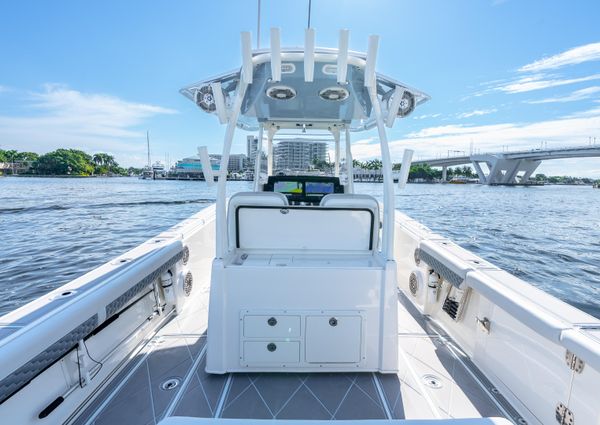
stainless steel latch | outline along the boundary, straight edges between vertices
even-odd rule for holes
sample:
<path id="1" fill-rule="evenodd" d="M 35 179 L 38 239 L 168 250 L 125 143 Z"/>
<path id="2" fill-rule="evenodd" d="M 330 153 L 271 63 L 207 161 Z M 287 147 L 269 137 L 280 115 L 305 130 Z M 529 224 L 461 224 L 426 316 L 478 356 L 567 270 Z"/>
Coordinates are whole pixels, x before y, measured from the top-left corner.
<path id="1" fill-rule="evenodd" d="M 490 332 L 491 327 L 491 323 L 489 319 L 486 317 L 481 318 L 483 319 L 477 318 L 477 323 L 482 331 L 489 334 Z"/>

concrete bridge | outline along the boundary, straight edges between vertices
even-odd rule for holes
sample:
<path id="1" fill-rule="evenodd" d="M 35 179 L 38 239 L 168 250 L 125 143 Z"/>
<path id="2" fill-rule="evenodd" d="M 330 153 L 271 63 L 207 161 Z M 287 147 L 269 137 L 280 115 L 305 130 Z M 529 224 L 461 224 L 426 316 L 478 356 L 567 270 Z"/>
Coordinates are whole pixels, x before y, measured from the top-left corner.
<path id="1" fill-rule="evenodd" d="M 447 167 L 468 164 L 472 164 L 476 171 L 482 184 L 522 184 L 527 182 L 533 173 L 544 160 L 572 158 L 595 157 L 600 157 L 600 144 L 575 147 L 567 147 L 552 149 L 536 149 L 496 153 L 487 153 L 422 160 L 413 161 L 412 165 L 427 164 L 433 167 L 442 167 L 442 177 L 445 181 Z M 487 168 L 487 174 L 482 167 L 483 163 Z"/>

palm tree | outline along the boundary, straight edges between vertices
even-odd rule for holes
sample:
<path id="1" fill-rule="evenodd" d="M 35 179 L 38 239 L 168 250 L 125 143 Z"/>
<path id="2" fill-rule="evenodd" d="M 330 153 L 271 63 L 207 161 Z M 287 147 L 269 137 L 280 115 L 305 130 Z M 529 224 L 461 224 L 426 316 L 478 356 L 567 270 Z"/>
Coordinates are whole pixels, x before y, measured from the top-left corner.
<path id="1" fill-rule="evenodd" d="M 105 165 L 110 168 L 112 168 L 118 165 L 113 156 L 108 154 L 104 154 L 104 165 Z"/>
<path id="2" fill-rule="evenodd" d="M 365 168 L 365 164 L 360 161 L 353 159 L 353 168 L 363 169 Z"/>
<path id="3" fill-rule="evenodd" d="M 105 154 L 99 153 L 95 154 L 94 154 L 92 158 L 92 162 L 97 166 L 99 166 L 103 165 L 104 160 L 103 155 Z"/>

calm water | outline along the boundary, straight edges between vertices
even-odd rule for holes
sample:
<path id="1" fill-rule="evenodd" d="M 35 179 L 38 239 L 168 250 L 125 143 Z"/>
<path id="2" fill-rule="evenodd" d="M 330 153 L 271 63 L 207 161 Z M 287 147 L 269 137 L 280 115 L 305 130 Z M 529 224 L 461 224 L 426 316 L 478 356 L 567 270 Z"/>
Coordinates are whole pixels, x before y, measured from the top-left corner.
<path id="1" fill-rule="evenodd" d="M 83 274 L 186 218 L 214 201 L 215 192 L 202 182 L 146 181 L 130 178 L 68 179 L 0 178 L 0 314 L 5 313 Z M 410 185 L 396 196 L 396 207 L 440 233 L 512 273 L 580 308 L 600 318 L 600 191 L 589 187 L 488 187 L 476 185 Z M 377 184 L 357 184 L 358 191 L 380 197 L 382 186 Z M 250 182 L 229 182 L 229 191 L 250 190 Z"/>

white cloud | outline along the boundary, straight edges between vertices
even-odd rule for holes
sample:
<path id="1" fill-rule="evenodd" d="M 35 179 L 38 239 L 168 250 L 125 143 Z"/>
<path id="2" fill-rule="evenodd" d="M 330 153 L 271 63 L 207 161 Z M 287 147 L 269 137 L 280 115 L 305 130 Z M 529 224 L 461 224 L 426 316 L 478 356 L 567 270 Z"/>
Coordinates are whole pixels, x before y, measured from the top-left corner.
<path id="1" fill-rule="evenodd" d="M 434 118 L 440 117 L 442 115 L 439 113 L 435 113 L 437 114 L 426 114 L 418 116 L 414 116 L 413 119 L 419 120 L 423 119 Z"/>
<path id="2" fill-rule="evenodd" d="M 97 151 L 122 152 L 129 156 L 139 151 L 139 147 L 134 147 L 131 142 L 136 139 L 144 140 L 144 132 L 136 128 L 153 116 L 177 113 L 174 110 L 148 104 L 131 102 L 110 95 L 84 93 L 69 88 L 63 85 L 50 84 L 45 86 L 43 91 L 30 93 L 25 104 L 18 107 L 27 111 L 27 115 L 23 116 L 0 115 L 0 139 L 4 144 L 13 148 L 44 152 L 61 147 L 81 148 L 89 152 Z"/>
<path id="3" fill-rule="evenodd" d="M 597 42 L 573 48 L 559 54 L 535 61 L 520 68 L 519 71 L 524 72 L 537 72 L 546 70 L 559 68 L 564 66 L 578 64 L 590 61 L 600 60 L 600 42 Z"/>
<path id="4" fill-rule="evenodd" d="M 531 76 L 519 78 L 519 79 L 508 82 L 492 88 L 493 91 L 500 91 L 511 94 L 516 93 L 520 93 L 543 89 L 560 86 L 595 80 L 600 80 L 600 74 L 596 74 L 584 77 L 574 78 L 556 78 L 549 76 L 545 76 L 541 74 L 537 74 Z"/>
<path id="5" fill-rule="evenodd" d="M 531 100 L 524 102 L 531 104 L 556 103 L 570 102 L 588 99 L 595 94 L 600 92 L 600 86 L 594 86 L 586 88 L 579 90 L 577 90 L 566 96 L 549 98 L 538 100 Z"/>
<path id="6" fill-rule="evenodd" d="M 474 110 L 470 112 L 461 113 L 456 116 L 460 119 L 468 118 L 476 116 L 480 116 L 490 114 L 498 111 L 494 108 L 490 108 L 492 109 L 486 109 Z"/>
<path id="7" fill-rule="evenodd" d="M 462 136 L 467 135 L 476 134 L 480 132 L 482 128 L 486 128 L 489 131 L 499 131 L 505 129 L 512 124 L 500 124 L 480 126 L 468 126 L 460 124 L 454 124 L 443 126 L 431 127 L 423 129 L 417 132 L 409 133 L 407 137 L 416 139 L 423 138 L 447 137 L 448 136 L 458 135 Z"/>
<path id="8" fill-rule="evenodd" d="M 600 115 L 600 107 L 594 107 L 594 108 L 586 110 L 573 113 L 566 116 L 563 118 L 576 118 L 589 117 L 593 116 Z"/>
<path id="9" fill-rule="evenodd" d="M 600 139 L 600 108 L 594 108 L 578 116 L 564 117 L 559 119 L 525 123 L 509 123 L 475 126 L 458 125 L 458 124 L 426 128 L 406 135 L 404 139 L 396 140 L 389 142 L 393 162 L 400 162 L 405 148 L 415 149 L 415 159 L 433 158 L 447 155 L 448 150 L 462 150 L 469 153 L 471 141 L 475 149 L 484 152 L 498 152 L 503 150 L 503 145 L 512 150 L 539 147 L 542 141 L 547 142 L 549 147 L 554 147 L 580 145 L 587 145 L 589 136 L 597 135 Z M 358 159 L 380 157 L 379 145 L 369 138 L 361 144 L 353 148 L 353 155 Z M 575 170 L 566 168 L 561 171 L 553 166 L 556 174 L 569 174 L 581 176 L 600 177 L 594 170 L 600 167 L 582 167 Z"/>
<path id="10" fill-rule="evenodd" d="M 587 76 L 570 78 L 557 75 L 548 74 L 547 71 L 557 69 L 569 65 L 573 65 L 591 61 L 600 60 L 600 41 L 577 47 L 566 51 L 559 54 L 535 61 L 519 68 L 518 71 L 525 74 L 519 77 L 504 81 L 500 80 L 490 81 L 483 84 L 486 88 L 463 98 L 463 100 L 499 91 L 510 94 L 527 92 L 590 81 L 600 80 L 600 74 L 595 74 Z"/>
<path id="11" fill-rule="evenodd" d="M 0 85 L 0 93 L 7 92 L 10 90 L 9 87 L 2 85 Z"/>

